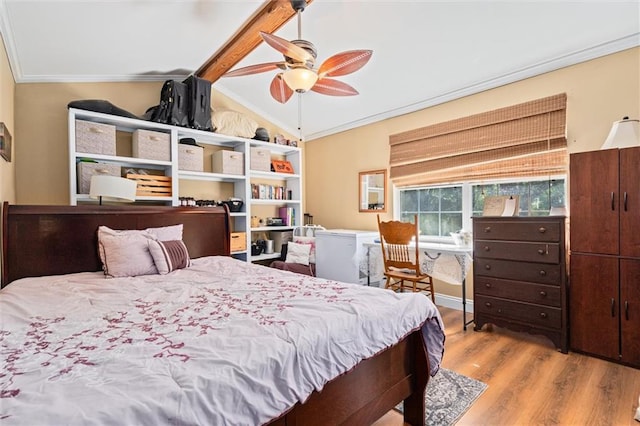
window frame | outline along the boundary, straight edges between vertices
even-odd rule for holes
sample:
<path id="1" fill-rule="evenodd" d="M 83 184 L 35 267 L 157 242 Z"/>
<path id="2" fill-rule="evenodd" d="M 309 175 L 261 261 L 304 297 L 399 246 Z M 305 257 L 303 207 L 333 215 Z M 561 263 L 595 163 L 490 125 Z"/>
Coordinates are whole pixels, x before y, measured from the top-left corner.
<path id="1" fill-rule="evenodd" d="M 516 177 L 477 181 L 467 181 L 455 183 L 449 183 L 403 187 L 398 187 L 392 184 L 393 208 L 393 219 L 398 221 L 401 216 L 400 207 L 400 194 L 402 190 L 414 190 L 439 188 L 462 187 L 462 228 L 468 231 L 472 231 L 473 203 L 473 197 L 472 190 L 473 186 L 481 184 L 486 185 L 518 182 L 522 183 L 527 182 L 534 182 L 564 179 L 565 205 L 567 198 L 567 184 L 568 174 L 559 174 L 541 178 L 540 176 Z M 429 236 L 425 235 L 420 237 L 420 241 L 440 243 L 454 243 L 452 236 Z"/>

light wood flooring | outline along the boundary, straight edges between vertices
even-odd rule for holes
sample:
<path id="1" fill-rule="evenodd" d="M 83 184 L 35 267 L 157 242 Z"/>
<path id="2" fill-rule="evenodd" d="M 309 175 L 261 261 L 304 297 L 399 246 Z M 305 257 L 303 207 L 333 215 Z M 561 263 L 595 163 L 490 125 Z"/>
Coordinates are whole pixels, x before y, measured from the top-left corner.
<path id="1" fill-rule="evenodd" d="M 486 325 L 480 332 L 473 331 L 473 323 L 463 332 L 461 311 L 445 308 L 439 308 L 445 324 L 446 337 L 443 367 L 482 381 L 489 385 L 487 389 L 459 421 L 456 425 L 547 425 L 640 426 L 640 422 L 633 420 L 640 395 L 640 370 L 572 352 L 565 354 L 558 352 L 550 341 L 544 337 L 514 332 L 494 326 L 489 332 Z M 403 424 L 401 414 L 390 412 L 376 422 L 374 426 L 395 426 Z"/>

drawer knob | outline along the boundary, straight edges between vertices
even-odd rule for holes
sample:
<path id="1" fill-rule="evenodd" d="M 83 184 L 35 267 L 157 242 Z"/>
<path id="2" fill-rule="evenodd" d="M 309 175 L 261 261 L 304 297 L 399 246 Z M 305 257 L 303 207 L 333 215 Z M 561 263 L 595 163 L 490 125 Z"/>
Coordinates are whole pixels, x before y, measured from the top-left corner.
<path id="1" fill-rule="evenodd" d="M 541 312 L 540 315 L 541 318 L 547 318 L 547 313 L 543 312 Z"/>
<path id="2" fill-rule="evenodd" d="M 489 246 L 484 246 L 484 251 L 488 251 L 486 252 L 490 251 L 490 250 Z"/>
<path id="3" fill-rule="evenodd" d="M 540 276 L 546 276 L 546 271 L 542 270 L 540 271 L 539 272 Z"/>
<path id="4" fill-rule="evenodd" d="M 546 232 L 546 228 L 544 227 L 540 227 L 539 230 L 540 233 L 544 233 Z"/>
<path id="5" fill-rule="evenodd" d="M 491 308 L 492 304 L 489 302 L 485 302 L 485 306 L 489 308 Z"/>
<path id="6" fill-rule="evenodd" d="M 539 249 L 537 250 L 538 254 L 543 255 L 545 254 L 545 251 L 543 249 Z"/>
<path id="7" fill-rule="evenodd" d="M 491 288 L 491 283 L 485 283 L 485 287 L 487 288 Z"/>
<path id="8" fill-rule="evenodd" d="M 492 269 L 491 268 L 491 265 L 487 264 L 486 266 L 485 264 L 485 269 L 488 270 Z"/>
<path id="9" fill-rule="evenodd" d="M 546 291 L 540 291 L 540 293 L 539 293 L 541 297 L 546 297 L 547 295 Z"/>
<path id="10" fill-rule="evenodd" d="M 484 228 L 484 232 L 487 233 L 491 232 L 491 228 L 492 227 L 488 226 Z"/>

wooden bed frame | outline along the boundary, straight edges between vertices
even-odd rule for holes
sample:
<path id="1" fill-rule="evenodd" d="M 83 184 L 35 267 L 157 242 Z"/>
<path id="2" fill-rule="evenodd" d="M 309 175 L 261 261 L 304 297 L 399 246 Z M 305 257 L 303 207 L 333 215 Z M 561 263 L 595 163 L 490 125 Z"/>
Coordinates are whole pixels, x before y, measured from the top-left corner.
<path id="1" fill-rule="evenodd" d="M 192 258 L 205 256 L 230 254 L 230 223 L 228 209 L 224 207 L 211 207 L 91 206 L 59 206 L 9 205 L 5 201 L 2 212 L 2 287 L 20 278 L 83 272 L 101 271 L 101 265 L 97 251 L 97 229 L 100 224 L 116 229 L 137 229 L 184 224 L 183 239 Z M 425 419 L 424 391 L 429 377 L 428 357 L 419 329 L 392 347 L 360 363 L 350 371 L 330 381 L 321 392 L 315 392 L 303 403 L 298 403 L 289 411 L 269 424 L 276 425 L 306 425 L 349 424 L 366 425 L 371 424 L 404 400 L 404 422 L 414 425 L 424 425 Z"/>

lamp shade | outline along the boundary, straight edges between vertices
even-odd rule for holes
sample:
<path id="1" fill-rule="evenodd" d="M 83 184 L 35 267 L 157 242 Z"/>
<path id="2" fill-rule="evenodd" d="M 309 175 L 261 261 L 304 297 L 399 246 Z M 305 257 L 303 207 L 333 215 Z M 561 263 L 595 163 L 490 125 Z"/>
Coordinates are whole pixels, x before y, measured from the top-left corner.
<path id="1" fill-rule="evenodd" d="M 136 196 L 137 182 L 132 180 L 120 177 L 107 175 L 94 175 L 91 177 L 90 190 L 90 198 L 99 199 L 101 204 L 103 200 L 122 202 L 132 202 L 136 200 Z"/>
<path id="2" fill-rule="evenodd" d="M 303 67 L 289 69 L 283 73 L 283 78 L 286 84 L 293 90 L 300 93 L 310 90 L 314 85 L 318 79 L 318 75 L 313 71 Z"/>
<path id="3" fill-rule="evenodd" d="M 601 148 L 602 149 L 619 148 L 623 148 L 636 146 L 640 146 L 640 121 L 636 119 L 630 119 L 625 116 L 622 120 L 614 122 L 609 134 Z"/>

